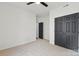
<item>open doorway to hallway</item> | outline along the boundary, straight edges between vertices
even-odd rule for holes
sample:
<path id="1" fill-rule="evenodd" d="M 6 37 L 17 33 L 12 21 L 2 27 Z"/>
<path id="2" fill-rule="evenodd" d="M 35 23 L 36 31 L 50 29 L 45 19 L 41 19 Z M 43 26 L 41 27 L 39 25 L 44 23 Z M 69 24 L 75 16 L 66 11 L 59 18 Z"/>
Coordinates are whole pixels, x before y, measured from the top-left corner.
<path id="1" fill-rule="evenodd" d="M 38 39 L 42 39 L 49 40 L 49 15 L 47 16 L 39 16 L 41 17 L 37 16 L 36 19 L 36 38 Z"/>

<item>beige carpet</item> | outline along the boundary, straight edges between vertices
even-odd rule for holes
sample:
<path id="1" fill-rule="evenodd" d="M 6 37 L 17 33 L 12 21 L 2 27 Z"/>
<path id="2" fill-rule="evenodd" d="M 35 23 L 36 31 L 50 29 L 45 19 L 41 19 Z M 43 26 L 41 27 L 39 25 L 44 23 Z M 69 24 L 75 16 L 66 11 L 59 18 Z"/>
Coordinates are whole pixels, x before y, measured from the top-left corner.
<path id="1" fill-rule="evenodd" d="M 79 55 L 78 53 L 73 51 L 59 46 L 53 45 L 50 44 L 47 40 L 43 40 L 39 39 L 40 40 L 37 40 L 28 44 L 23 45 L 12 48 L 0 51 L 0 55 L 5 56 L 71 56 L 69 55 L 74 56 Z"/>

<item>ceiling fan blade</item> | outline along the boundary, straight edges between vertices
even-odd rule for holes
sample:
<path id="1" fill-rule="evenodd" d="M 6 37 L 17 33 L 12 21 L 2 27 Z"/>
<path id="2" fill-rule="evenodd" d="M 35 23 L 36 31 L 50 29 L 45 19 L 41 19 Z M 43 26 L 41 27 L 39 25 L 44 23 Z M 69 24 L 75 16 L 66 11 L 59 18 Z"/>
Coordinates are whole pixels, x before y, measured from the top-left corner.
<path id="1" fill-rule="evenodd" d="M 46 7 L 48 7 L 48 5 L 44 2 L 39 2 Z"/>
<path id="2" fill-rule="evenodd" d="M 27 5 L 29 5 L 34 3 L 36 2 L 28 2 Z"/>

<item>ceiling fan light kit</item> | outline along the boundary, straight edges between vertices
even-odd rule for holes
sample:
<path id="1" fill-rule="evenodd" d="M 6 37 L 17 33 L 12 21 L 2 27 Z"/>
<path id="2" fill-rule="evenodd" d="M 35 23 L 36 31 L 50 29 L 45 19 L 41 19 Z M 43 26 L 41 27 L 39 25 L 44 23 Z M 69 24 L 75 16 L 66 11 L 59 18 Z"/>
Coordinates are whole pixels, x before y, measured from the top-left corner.
<path id="1" fill-rule="evenodd" d="M 40 2 L 36 2 L 36 4 L 40 4 Z"/>

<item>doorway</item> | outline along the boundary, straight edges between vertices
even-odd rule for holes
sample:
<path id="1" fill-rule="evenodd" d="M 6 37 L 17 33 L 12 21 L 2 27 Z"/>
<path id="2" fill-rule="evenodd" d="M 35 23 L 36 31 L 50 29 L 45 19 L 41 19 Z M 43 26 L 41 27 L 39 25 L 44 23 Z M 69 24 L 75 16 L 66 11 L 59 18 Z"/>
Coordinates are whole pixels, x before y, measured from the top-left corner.
<path id="1" fill-rule="evenodd" d="M 40 22 L 39 25 L 39 38 L 42 39 L 43 39 L 43 22 Z"/>

